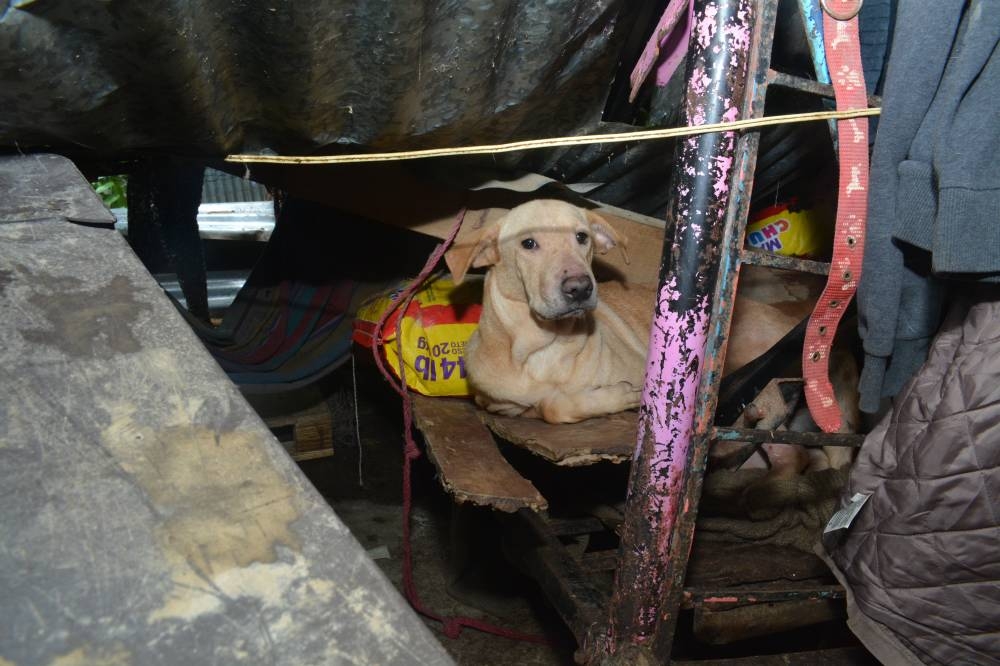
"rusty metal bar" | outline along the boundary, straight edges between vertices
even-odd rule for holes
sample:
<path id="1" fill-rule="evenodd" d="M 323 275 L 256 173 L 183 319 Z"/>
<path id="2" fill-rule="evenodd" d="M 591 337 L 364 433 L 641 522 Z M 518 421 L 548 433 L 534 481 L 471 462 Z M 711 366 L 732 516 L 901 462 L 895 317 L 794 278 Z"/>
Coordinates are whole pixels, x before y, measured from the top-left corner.
<path id="1" fill-rule="evenodd" d="M 716 427 L 713 431 L 713 439 L 721 441 L 737 441 L 757 444 L 764 443 L 778 443 L 814 447 L 833 446 L 860 447 L 866 436 L 853 433 L 798 432 L 787 430 L 768 430 L 728 427 Z"/>
<path id="2" fill-rule="evenodd" d="M 772 69 L 767 72 L 769 85 L 772 85 L 796 90 L 832 99 L 834 98 L 833 86 L 828 83 L 821 83 L 815 80 L 784 73 Z"/>
<path id="3" fill-rule="evenodd" d="M 818 81 L 781 72 L 772 69 L 767 72 L 769 85 L 797 90 L 833 100 L 834 96 L 833 86 L 828 83 L 822 83 Z M 881 97 L 874 95 L 868 95 L 867 102 L 869 107 L 881 107 Z"/>
<path id="4" fill-rule="evenodd" d="M 757 249 L 748 248 L 741 251 L 741 262 L 749 264 L 781 269 L 810 273 L 820 275 L 828 275 L 830 266 L 828 262 L 821 262 L 780 255 Z"/>
<path id="5" fill-rule="evenodd" d="M 821 84 L 830 84 L 831 80 L 829 74 L 823 36 L 823 29 L 822 10 L 817 0 L 798 0 L 798 9 L 804 26 L 817 81 Z"/>
<path id="6" fill-rule="evenodd" d="M 582 650 L 586 659 L 607 663 L 667 663 L 669 659 L 709 443 L 708 438 L 714 401 L 698 394 L 718 387 L 737 277 L 738 261 L 759 134 L 712 133 L 679 143 L 671 182 L 667 229 L 674 232 L 665 236 L 657 306 L 649 346 L 647 370 L 621 546 L 608 627 L 586 637 Z M 698 0 L 688 55 L 686 119 L 692 126 L 737 117 L 758 117 L 762 114 L 776 3 L 750 0 Z M 753 59 L 752 93 L 747 97 L 748 62 Z"/>

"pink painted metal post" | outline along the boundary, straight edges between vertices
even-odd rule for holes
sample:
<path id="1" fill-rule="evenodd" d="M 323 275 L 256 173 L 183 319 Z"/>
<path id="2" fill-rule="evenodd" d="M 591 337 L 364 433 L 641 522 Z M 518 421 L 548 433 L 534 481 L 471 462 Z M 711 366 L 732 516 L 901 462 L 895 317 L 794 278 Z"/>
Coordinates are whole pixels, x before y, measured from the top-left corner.
<path id="1" fill-rule="evenodd" d="M 669 655 L 707 449 L 704 421 L 712 416 L 699 413 L 698 390 L 705 372 L 718 372 L 714 359 L 705 357 L 721 259 L 723 275 L 736 275 L 723 233 L 737 153 L 737 136 L 732 132 L 702 135 L 677 145 L 656 315 L 649 343 L 648 363 L 637 445 L 630 478 L 628 502 L 609 624 L 590 636 L 583 650 L 592 660 L 616 663 L 665 663 Z M 690 126 L 737 119 L 743 109 L 756 1 L 752 0 L 697 0 L 688 56 L 686 112 Z M 741 158 L 737 167 L 741 179 L 745 163 Z M 724 341 L 712 353 L 724 353 Z M 699 481 L 689 487 L 694 474 Z"/>

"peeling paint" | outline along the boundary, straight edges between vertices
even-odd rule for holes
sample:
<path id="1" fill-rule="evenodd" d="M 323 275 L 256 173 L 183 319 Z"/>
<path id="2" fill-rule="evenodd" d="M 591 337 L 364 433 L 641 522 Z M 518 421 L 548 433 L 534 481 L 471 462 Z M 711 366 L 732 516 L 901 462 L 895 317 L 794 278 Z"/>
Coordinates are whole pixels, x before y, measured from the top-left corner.
<path id="1" fill-rule="evenodd" d="M 607 649 L 611 652 L 624 645 L 642 645 L 663 638 L 656 633 L 664 626 L 672 627 L 681 593 L 679 586 L 689 545 L 674 543 L 684 518 L 694 511 L 686 490 L 693 462 L 699 386 L 706 367 L 714 365 L 705 359 L 713 295 L 721 256 L 720 245 L 734 168 L 737 142 L 735 133 L 725 132 L 689 138 L 678 146 L 667 218 L 675 220 L 673 238 L 666 239 L 656 315 L 650 337 L 646 376 L 622 542 L 622 554 L 616 576 Z M 743 102 L 754 4 L 751 0 L 701 1 L 689 57 L 687 115 L 690 126 L 739 118 Z"/>

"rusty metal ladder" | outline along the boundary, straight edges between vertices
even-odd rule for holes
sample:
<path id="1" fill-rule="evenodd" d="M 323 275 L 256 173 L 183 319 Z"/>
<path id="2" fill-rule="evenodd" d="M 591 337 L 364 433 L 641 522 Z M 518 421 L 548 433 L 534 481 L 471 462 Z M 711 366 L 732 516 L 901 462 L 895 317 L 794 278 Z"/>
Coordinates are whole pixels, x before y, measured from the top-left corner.
<path id="1" fill-rule="evenodd" d="M 619 663 L 668 663 L 679 610 L 685 601 L 698 603 L 698 592 L 685 594 L 684 584 L 709 448 L 713 441 L 724 439 L 753 442 L 780 441 L 811 446 L 860 444 L 860 436 L 797 434 L 716 427 L 715 418 L 728 334 L 741 263 L 763 264 L 782 269 L 827 274 L 830 265 L 777 256 L 743 247 L 760 134 L 719 133 L 686 140 L 677 148 L 668 215 L 668 233 L 664 243 L 659 300 L 650 345 L 644 401 L 641 409 L 637 451 L 631 474 L 627 507 L 608 623 L 590 632 L 583 651 L 591 661 Z M 713 122 L 732 117 L 762 117 L 769 83 L 832 97 L 831 86 L 771 71 L 770 62 L 778 0 L 707 0 L 696 3 L 695 25 L 688 54 L 687 116 L 690 121 Z M 799 7 L 816 60 L 823 55 L 817 4 L 800 0 Z M 723 595 L 714 596 L 767 603 L 789 595 Z M 798 590 L 800 598 L 836 596 L 836 589 Z M 825 63 L 816 62 L 816 70 L 825 76 Z"/>
<path id="2" fill-rule="evenodd" d="M 781 590 L 697 590 L 684 587 L 709 448 L 714 441 L 729 440 L 758 444 L 773 441 L 810 446 L 859 446 L 863 437 L 719 427 L 715 423 L 727 341 L 741 263 L 826 275 L 830 264 L 779 256 L 743 247 L 760 134 L 756 133 L 714 133 L 688 139 L 676 148 L 662 259 L 658 301 L 650 343 L 645 390 L 618 557 L 604 557 L 603 567 L 589 567 L 563 549 L 559 536 L 584 533 L 601 527 L 589 521 L 556 521 L 522 510 L 508 527 L 523 552 L 533 552 L 529 569 L 581 643 L 576 659 L 586 663 L 615 664 L 669 663 L 680 609 L 706 603 L 741 604 L 840 597 L 844 591 L 833 585 Z M 762 116 L 769 84 L 832 98 L 831 86 L 769 69 L 778 0 L 696 0 L 694 28 L 688 54 L 686 111 L 690 123 L 707 123 Z M 818 71 L 825 75 L 821 36 L 815 49 L 820 10 L 816 2 L 798 0 Z M 610 598 L 595 584 L 587 569 L 617 567 Z"/>

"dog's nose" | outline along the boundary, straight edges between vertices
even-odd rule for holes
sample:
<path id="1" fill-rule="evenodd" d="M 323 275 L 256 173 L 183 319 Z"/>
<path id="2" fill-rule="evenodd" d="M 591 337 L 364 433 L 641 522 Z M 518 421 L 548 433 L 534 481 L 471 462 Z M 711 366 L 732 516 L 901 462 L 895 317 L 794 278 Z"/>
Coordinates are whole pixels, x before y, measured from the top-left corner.
<path id="1" fill-rule="evenodd" d="M 569 302 L 581 303 L 589 299 L 593 292 L 593 281 L 589 276 L 584 275 L 566 277 L 562 283 L 562 289 L 563 293 Z"/>

